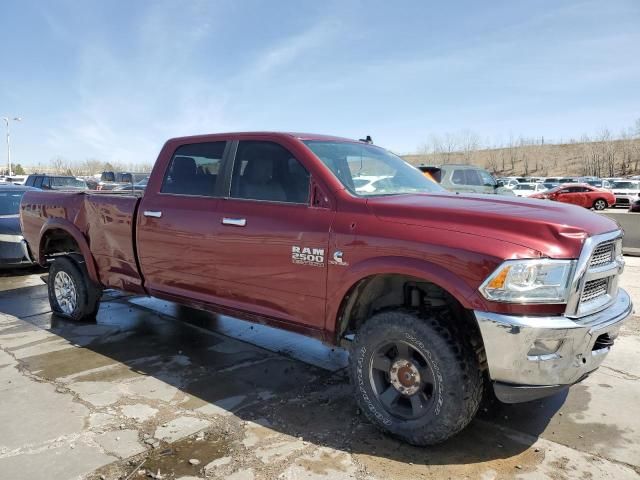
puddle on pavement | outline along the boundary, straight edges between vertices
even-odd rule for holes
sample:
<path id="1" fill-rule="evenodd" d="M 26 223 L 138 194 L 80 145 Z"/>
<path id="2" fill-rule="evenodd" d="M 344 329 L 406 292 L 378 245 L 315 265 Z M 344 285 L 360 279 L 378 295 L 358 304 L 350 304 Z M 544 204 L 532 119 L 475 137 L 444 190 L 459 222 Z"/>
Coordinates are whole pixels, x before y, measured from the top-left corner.
<path id="1" fill-rule="evenodd" d="M 209 436 L 205 436 L 205 440 L 198 440 L 192 437 L 181 440 L 173 443 L 167 448 L 158 448 L 151 453 L 142 468 L 154 473 L 159 471 L 163 474 L 171 474 L 177 477 L 184 475 L 195 475 L 200 471 L 210 462 L 226 455 L 230 450 L 229 444 L 224 440 Z M 199 461 L 198 465 L 193 465 L 188 461 L 195 459 Z"/>
<path id="2" fill-rule="evenodd" d="M 177 441 L 165 447 L 161 446 L 131 459 L 126 462 L 117 462 L 106 466 L 98 470 L 87 478 L 92 479 L 100 479 L 102 474 L 107 478 L 128 478 L 127 475 L 132 474 L 130 478 L 150 478 L 149 473 L 155 475 L 160 473 L 162 478 L 178 478 L 182 476 L 199 475 L 206 465 L 211 462 L 227 455 L 231 452 L 231 440 L 217 437 L 214 432 L 206 432 Z M 142 463 L 137 473 L 133 473 L 133 470 Z M 194 459 L 199 462 L 195 465 L 189 462 Z"/>

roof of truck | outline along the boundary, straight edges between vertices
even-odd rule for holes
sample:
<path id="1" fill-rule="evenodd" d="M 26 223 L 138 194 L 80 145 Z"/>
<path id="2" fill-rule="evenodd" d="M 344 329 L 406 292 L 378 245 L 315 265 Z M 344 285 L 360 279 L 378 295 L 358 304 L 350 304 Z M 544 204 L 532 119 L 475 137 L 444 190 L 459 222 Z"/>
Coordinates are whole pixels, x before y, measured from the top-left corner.
<path id="1" fill-rule="evenodd" d="M 361 141 L 348 138 L 328 135 L 308 133 L 292 132 L 262 131 L 247 131 L 245 132 L 228 132 L 214 133 L 190 136 L 178 137 L 173 138 L 172 140 L 181 140 L 193 138 L 201 138 L 209 136 L 249 136 L 253 135 L 258 136 L 264 136 L 264 135 L 280 137 L 292 137 L 303 141 L 308 140 L 328 141 L 349 142 L 366 143 Z"/>

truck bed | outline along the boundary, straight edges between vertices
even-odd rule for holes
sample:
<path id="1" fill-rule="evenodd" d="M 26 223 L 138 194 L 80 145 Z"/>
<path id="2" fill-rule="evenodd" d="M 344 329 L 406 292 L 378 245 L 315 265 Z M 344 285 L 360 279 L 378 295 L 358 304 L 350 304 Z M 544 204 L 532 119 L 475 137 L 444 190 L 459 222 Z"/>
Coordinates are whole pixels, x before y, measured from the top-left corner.
<path id="1" fill-rule="evenodd" d="M 84 258 L 93 258 L 95 265 L 87 265 L 88 272 L 95 271 L 95 280 L 106 287 L 116 288 L 128 291 L 143 291 L 141 277 L 136 260 L 134 236 L 137 210 L 140 198 L 134 195 L 82 192 L 29 191 L 24 195 L 21 205 L 21 217 L 23 234 L 31 248 L 31 252 L 36 261 L 42 264 L 44 260 L 41 253 L 47 243 L 56 242 L 56 229 L 63 227 L 67 230 L 72 229 L 81 251 L 88 248 L 92 255 Z M 80 245 L 84 241 L 87 246 Z"/>

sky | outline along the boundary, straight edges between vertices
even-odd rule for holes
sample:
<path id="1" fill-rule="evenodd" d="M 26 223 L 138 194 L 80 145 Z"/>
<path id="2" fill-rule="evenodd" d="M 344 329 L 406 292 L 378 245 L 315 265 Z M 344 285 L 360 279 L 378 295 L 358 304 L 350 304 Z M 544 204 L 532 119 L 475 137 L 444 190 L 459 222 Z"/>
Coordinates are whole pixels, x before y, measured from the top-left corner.
<path id="1" fill-rule="evenodd" d="M 324 1 L 188 1 L 6 0 L 0 6 L 0 116 L 20 116 L 24 120 L 11 124 L 12 161 L 28 165 L 45 164 L 57 156 L 77 163 L 89 158 L 115 162 L 151 164 L 165 140 L 176 136 L 229 131 L 276 130 L 320 133 L 357 138 L 370 134 L 376 143 L 400 154 L 416 152 L 431 136 L 464 131 L 474 131 L 484 144 L 501 144 L 511 136 L 544 137 L 548 141 L 575 138 L 607 128 L 616 133 L 640 119 L 640 2 L 636 0 L 586 1 L 459 1 L 455 2 L 330 0 Z M 0 162 L 7 162 L 3 140 L 0 144 Z"/>

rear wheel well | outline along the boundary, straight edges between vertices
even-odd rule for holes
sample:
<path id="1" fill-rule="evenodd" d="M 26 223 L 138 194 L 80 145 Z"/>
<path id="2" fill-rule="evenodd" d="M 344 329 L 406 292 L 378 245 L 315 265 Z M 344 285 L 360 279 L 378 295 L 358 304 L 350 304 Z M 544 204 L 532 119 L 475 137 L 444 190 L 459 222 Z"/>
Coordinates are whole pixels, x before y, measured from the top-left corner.
<path id="1" fill-rule="evenodd" d="M 486 357 L 480 331 L 473 313 L 463 307 L 455 297 L 438 285 L 419 278 L 397 274 L 380 274 L 363 279 L 353 286 L 343 300 L 337 322 L 336 339 L 338 344 L 345 345 L 367 320 L 377 313 L 384 310 L 400 310 L 410 311 L 420 318 L 426 318 L 431 314 L 444 313 L 453 324 L 451 330 L 470 343 L 476 354 L 482 368 L 486 370 Z"/>
<path id="2" fill-rule="evenodd" d="M 72 235 L 61 229 L 51 229 L 45 233 L 41 241 L 41 258 L 47 260 L 53 257 L 61 255 L 77 254 L 82 255 L 80 247 Z"/>

